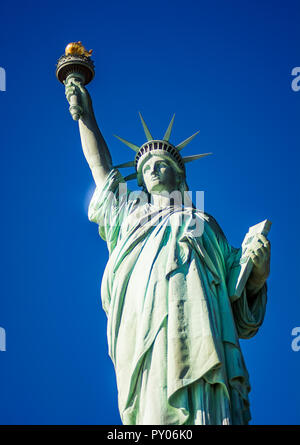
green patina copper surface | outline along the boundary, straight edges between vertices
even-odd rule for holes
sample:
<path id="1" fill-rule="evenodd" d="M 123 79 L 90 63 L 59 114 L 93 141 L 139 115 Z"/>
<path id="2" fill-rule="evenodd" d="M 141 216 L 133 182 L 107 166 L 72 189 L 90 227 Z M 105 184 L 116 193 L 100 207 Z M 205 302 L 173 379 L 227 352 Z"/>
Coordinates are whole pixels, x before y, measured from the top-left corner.
<path id="1" fill-rule="evenodd" d="M 96 122 L 89 94 L 80 81 L 70 78 L 66 85 L 66 95 L 69 102 L 75 94 L 82 110 L 79 127 L 83 150 L 97 186 L 89 207 L 89 219 L 99 225 L 100 236 L 106 241 L 109 252 L 109 259 L 102 278 L 101 295 L 108 322 L 107 329 L 109 352 L 116 370 L 120 414 L 124 424 L 247 424 L 250 418 L 248 393 L 250 389 L 249 379 L 239 342 L 240 338 L 248 339 L 256 334 L 264 318 L 266 303 L 266 279 L 269 273 L 270 244 L 263 234 L 255 234 L 254 242 L 248 250 L 252 270 L 246 281 L 239 280 L 240 292 L 236 294 L 235 283 L 240 269 L 241 249 L 231 247 L 215 219 L 192 205 L 170 205 L 166 194 L 178 189 L 181 196 L 188 190 L 184 163 L 203 156 L 194 154 L 183 159 L 179 152 L 193 137 L 176 147 L 169 143 L 173 119 L 168 127 L 163 140 L 154 141 L 146 123 L 141 119 L 148 141 L 140 147 L 121 139 L 135 151 L 138 162 L 129 161 L 118 166 L 135 166 L 136 170 L 130 177 L 137 177 L 143 190 L 132 195 L 125 187 L 125 179 L 113 164 L 110 153 Z M 195 225 L 202 230 L 194 230 Z"/>
<path id="2" fill-rule="evenodd" d="M 123 424 L 246 424 L 250 418 L 248 394 L 250 388 L 248 375 L 239 343 L 239 338 L 249 338 L 255 335 L 263 320 L 266 302 L 266 289 L 264 285 L 249 306 L 246 289 L 238 301 L 232 303 L 227 290 L 227 285 L 233 265 L 240 252 L 230 246 L 216 221 L 210 216 L 202 212 L 190 209 L 185 210 L 187 216 L 183 225 L 181 216 L 183 210 L 170 207 L 162 209 L 147 203 L 140 204 L 138 199 L 129 201 L 123 197 L 118 207 L 109 200 L 109 192 L 113 191 L 118 201 L 118 184 L 124 181 L 118 170 L 112 170 L 102 190 L 96 190 L 89 208 L 89 219 L 99 224 L 100 235 L 107 243 L 110 255 L 103 277 L 101 290 L 102 302 L 108 318 L 108 334 L 109 352 L 115 366 L 119 395 L 119 407 Z M 204 232 L 200 237 L 193 236 L 188 229 L 190 214 L 204 224 Z"/>

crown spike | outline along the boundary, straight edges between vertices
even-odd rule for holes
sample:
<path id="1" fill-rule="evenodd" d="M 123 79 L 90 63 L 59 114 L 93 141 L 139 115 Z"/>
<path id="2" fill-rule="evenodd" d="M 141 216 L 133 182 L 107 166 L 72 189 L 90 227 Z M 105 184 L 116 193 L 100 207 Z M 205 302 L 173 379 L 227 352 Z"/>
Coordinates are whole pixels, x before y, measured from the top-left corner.
<path id="1" fill-rule="evenodd" d="M 168 143 L 170 136 L 173 125 L 175 116 L 175 112 L 171 120 L 167 129 L 163 138 L 163 140 L 167 141 Z"/>
<path id="2" fill-rule="evenodd" d="M 191 136 L 182 142 L 178 145 L 176 147 L 178 151 L 182 150 L 197 134 L 201 131 L 199 131 L 195 133 Z"/>
<path id="3" fill-rule="evenodd" d="M 113 135 L 126 145 L 132 149 L 136 152 L 139 150 L 139 146 L 136 145 L 116 135 Z"/>
<path id="4" fill-rule="evenodd" d="M 183 160 L 184 164 L 201 158 L 209 155 L 214 154 L 210 152 L 211 153 L 206 153 L 202 154 L 194 155 L 184 157 Z"/>
<path id="5" fill-rule="evenodd" d="M 134 161 L 130 161 L 120 164 L 117 165 L 112 168 L 118 168 L 133 167 L 134 165 Z"/>
<path id="6" fill-rule="evenodd" d="M 146 136 L 148 141 L 154 140 L 153 139 L 153 138 L 143 118 L 140 112 L 139 111 L 139 116 L 143 126 L 144 130 Z"/>
<path id="7" fill-rule="evenodd" d="M 133 173 L 129 175 L 123 178 L 125 179 L 123 180 L 128 181 L 134 179 L 138 178 L 137 177 L 137 173 Z"/>

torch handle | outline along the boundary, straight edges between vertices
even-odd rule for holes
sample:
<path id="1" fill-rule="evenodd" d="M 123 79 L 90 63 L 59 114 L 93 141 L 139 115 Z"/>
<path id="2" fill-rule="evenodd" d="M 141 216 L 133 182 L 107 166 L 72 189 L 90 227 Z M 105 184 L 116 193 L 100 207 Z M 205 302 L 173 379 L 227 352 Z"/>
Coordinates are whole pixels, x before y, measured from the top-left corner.
<path id="1" fill-rule="evenodd" d="M 82 114 L 83 110 L 80 104 L 80 100 L 76 94 L 74 94 L 70 96 L 70 100 L 69 101 L 70 105 L 69 110 L 73 120 L 78 121 L 80 118 Z M 84 78 L 81 75 L 77 74 L 76 75 L 72 75 L 67 77 L 67 81 L 69 81 L 73 79 L 78 81 L 83 82 Z"/>
<path id="2" fill-rule="evenodd" d="M 70 98 L 70 105 L 69 110 L 73 119 L 73 120 L 78 121 L 81 116 L 82 112 L 82 107 L 79 105 L 78 96 L 74 94 Z"/>

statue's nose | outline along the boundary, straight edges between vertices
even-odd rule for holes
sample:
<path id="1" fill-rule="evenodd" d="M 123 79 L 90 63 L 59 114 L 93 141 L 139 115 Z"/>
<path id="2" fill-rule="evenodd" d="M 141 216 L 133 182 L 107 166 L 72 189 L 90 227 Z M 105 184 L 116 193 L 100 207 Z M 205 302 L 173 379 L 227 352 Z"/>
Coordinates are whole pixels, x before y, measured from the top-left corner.
<path id="1" fill-rule="evenodd" d="M 156 169 L 155 166 L 152 166 L 150 170 L 150 174 L 152 175 L 156 173 Z"/>

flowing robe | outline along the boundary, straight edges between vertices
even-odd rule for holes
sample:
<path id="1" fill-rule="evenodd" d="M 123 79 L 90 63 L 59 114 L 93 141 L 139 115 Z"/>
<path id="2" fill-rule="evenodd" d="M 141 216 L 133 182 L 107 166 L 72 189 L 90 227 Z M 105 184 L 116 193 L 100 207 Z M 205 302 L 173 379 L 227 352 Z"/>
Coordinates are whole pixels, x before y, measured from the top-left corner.
<path id="1" fill-rule="evenodd" d="M 118 170 L 113 169 L 110 173 L 102 190 L 96 189 L 89 207 L 89 219 L 99 224 L 99 235 L 107 242 L 109 258 L 103 277 L 101 288 L 102 304 L 108 318 L 107 330 L 109 353 L 115 367 L 118 391 L 119 410 L 123 424 L 247 424 L 250 419 L 248 393 L 250 389 L 249 378 L 239 343 L 239 338 L 250 338 L 255 335 L 264 318 L 266 299 L 266 286 L 248 303 L 246 289 L 238 300 L 233 302 L 228 287 L 231 272 L 240 251 L 229 245 L 221 229 L 212 217 L 194 208 L 170 207 L 159 209 L 139 198 L 137 193 L 129 200 L 129 192 L 120 194 L 118 186 L 125 182 Z M 203 234 L 190 229 L 195 226 L 195 222 L 201 225 Z"/>

